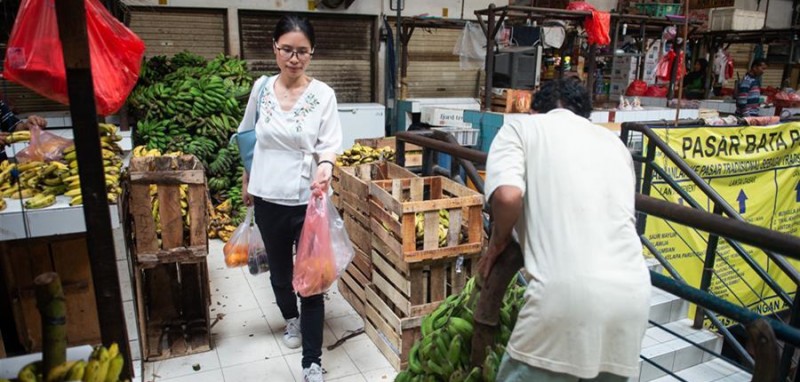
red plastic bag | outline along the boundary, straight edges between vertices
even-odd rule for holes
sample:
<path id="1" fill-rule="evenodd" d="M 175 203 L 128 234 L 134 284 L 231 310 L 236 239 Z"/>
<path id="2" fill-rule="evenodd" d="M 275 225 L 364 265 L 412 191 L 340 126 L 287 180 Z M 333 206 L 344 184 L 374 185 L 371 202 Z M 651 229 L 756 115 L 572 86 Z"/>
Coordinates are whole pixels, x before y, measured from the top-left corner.
<path id="1" fill-rule="evenodd" d="M 641 80 L 634 80 L 628 87 L 626 90 L 626 96 L 644 96 L 646 92 L 648 87 L 647 83 Z"/>
<path id="2" fill-rule="evenodd" d="M 303 297 L 311 296 L 323 293 L 329 289 L 338 277 L 342 274 L 354 257 L 355 253 L 344 226 L 343 221 L 325 193 L 314 191 L 308 205 L 304 223 L 297 249 L 297 253 L 294 267 L 293 282 L 294 290 Z"/>
<path id="3" fill-rule="evenodd" d="M 19 163 L 24 163 L 32 161 L 57 161 L 63 159 L 63 151 L 74 144 L 73 140 L 61 137 L 52 133 L 42 131 L 39 126 L 33 125 L 30 129 L 30 142 L 29 146 L 19 152 L 14 156 Z"/>
<path id="4" fill-rule="evenodd" d="M 4 77 L 27 87 L 43 96 L 64 104 L 68 104 L 68 98 L 65 69 L 61 42 L 57 25 L 54 0 L 23 0 L 8 42 L 8 47 L 4 67 Z M 97 114 L 106 115 L 116 112 L 124 103 L 128 95 L 136 84 L 145 47 L 142 40 L 111 15 L 98 0 L 86 0 L 86 16 Z"/>
<path id="5" fill-rule="evenodd" d="M 662 87 L 654 85 L 650 85 L 647 89 L 644 95 L 644 96 L 651 97 L 657 97 L 662 98 L 667 96 L 668 91 L 666 87 Z"/>
<path id="6" fill-rule="evenodd" d="M 583 1 L 575 1 L 569 3 L 566 8 L 567 10 L 588 11 L 595 11 L 596 9 L 590 3 Z"/>
<path id="7" fill-rule="evenodd" d="M 611 13 L 593 10 L 592 12 L 592 16 L 586 18 L 584 24 L 587 31 L 588 39 L 588 43 L 603 46 L 610 44 L 610 37 L 609 33 L 610 29 L 610 14 Z"/>
<path id="8" fill-rule="evenodd" d="M 669 81 L 671 76 L 672 68 L 673 64 L 675 61 L 676 54 L 674 51 L 670 51 L 670 52 L 662 57 L 659 61 L 656 68 L 656 75 L 659 80 L 665 81 Z M 680 81 L 685 74 L 685 66 L 679 63 L 685 62 L 684 52 L 681 52 L 679 60 L 678 59 L 679 64 L 678 69 L 676 72 L 676 81 Z"/>

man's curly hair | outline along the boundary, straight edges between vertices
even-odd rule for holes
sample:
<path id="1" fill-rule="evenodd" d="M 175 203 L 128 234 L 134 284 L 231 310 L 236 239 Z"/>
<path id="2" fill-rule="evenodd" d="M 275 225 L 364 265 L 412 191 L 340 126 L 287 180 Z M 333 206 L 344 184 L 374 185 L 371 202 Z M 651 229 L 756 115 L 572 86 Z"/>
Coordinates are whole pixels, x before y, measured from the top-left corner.
<path id="1" fill-rule="evenodd" d="M 562 108 L 570 110 L 577 115 L 587 118 L 589 118 L 592 110 L 592 104 L 590 94 L 577 78 L 567 78 L 548 81 L 536 92 L 531 105 L 532 109 L 539 113 L 546 113 L 557 108 Z"/>

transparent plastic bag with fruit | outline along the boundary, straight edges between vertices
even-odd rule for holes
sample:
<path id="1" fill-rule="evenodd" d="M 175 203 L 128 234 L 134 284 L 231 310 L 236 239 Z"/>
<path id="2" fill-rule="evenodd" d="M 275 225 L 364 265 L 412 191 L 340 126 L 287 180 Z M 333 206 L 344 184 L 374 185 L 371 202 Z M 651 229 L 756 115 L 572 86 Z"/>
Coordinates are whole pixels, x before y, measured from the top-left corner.
<path id="1" fill-rule="evenodd" d="M 248 258 L 248 269 L 251 274 L 255 275 L 269 271 L 268 259 L 266 249 L 258 226 L 254 221 L 250 235 Z"/>
<path id="2" fill-rule="evenodd" d="M 344 227 L 342 219 L 328 198 L 327 194 L 315 191 L 308 205 L 305 219 L 297 250 L 293 279 L 293 286 L 296 292 L 305 297 L 323 293 L 329 289 L 336 280 L 344 271 L 352 260 L 354 255 L 354 250 Z"/>
<path id="3" fill-rule="evenodd" d="M 223 251 L 226 265 L 231 268 L 244 266 L 248 265 L 248 261 L 250 248 L 250 240 L 252 232 L 253 208 L 250 207 L 243 222 L 239 225 L 233 233 L 230 240 L 223 246 Z"/>

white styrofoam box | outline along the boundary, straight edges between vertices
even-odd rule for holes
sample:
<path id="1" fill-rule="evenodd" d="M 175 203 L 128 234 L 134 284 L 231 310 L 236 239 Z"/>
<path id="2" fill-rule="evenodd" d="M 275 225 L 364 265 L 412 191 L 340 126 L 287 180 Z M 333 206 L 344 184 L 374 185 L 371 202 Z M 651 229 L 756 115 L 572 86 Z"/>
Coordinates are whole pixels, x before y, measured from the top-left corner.
<path id="1" fill-rule="evenodd" d="M 774 116 L 776 115 L 776 111 L 775 107 L 767 107 L 765 108 L 760 108 L 758 111 L 758 115 L 761 116 Z"/>
<path id="2" fill-rule="evenodd" d="M 609 121 L 609 114 L 611 114 L 607 111 L 592 111 L 590 115 L 590 120 L 594 123 L 608 123 Z"/>
<path id="3" fill-rule="evenodd" d="M 617 95 L 624 94 L 626 90 L 628 85 L 627 83 L 623 84 L 619 83 L 611 83 L 610 86 L 610 93 L 613 97 L 613 95 Z"/>
<path id="4" fill-rule="evenodd" d="M 637 65 L 638 61 L 638 57 L 634 56 L 615 56 L 613 60 L 615 66 L 633 66 Z"/>
<path id="5" fill-rule="evenodd" d="M 7 358 L 0 360 L 0 378 L 9 379 L 17 377 L 20 370 L 25 366 L 30 363 L 41 360 L 43 354 L 39 353 L 35 353 L 33 354 L 29 354 Z M 73 347 L 67 349 L 66 359 L 70 360 L 85 359 L 89 358 L 93 350 L 91 346 L 87 345 L 81 345 L 83 346 Z"/>
<path id="6" fill-rule="evenodd" d="M 446 108 L 431 106 L 423 106 L 421 112 L 421 122 L 434 126 L 440 126 L 442 127 L 447 126 L 468 128 L 472 127 L 470 123 L 467 123 L 463 121 L 464 110 L 455 108 Z"/>
<path id="7" fill-rule="evenodd" d="M 415 98 L 404 100 L 411 103 L 411 113 L 420 113 L 423 106 L 434 106 L 457 109 L 470 110 L 480 110 L 480 101 L 475 98 Z"/>
<path id="8" fill-rule="evenodd" d="M 665 107 L 667 102 L 666 98 L 652 97 L 639 97 L 642 106 L 646 106 Z"/>
<path id="9" fill-rule="evenodd" d="M 764 26 L 765 12 L 742 10 L 731 7 L 729 8 L 718 8 L 712 10 L 711 21 L 711 31 L 730 30 L 756 30 L 760 29 Z"/>
<path id="10" fill-rule="evenodd" d="M 460 145 L 465 146 L 473 146 L 477 145 L 480 129 L 452 127 L 446 127 L 432 128 L 435 130 L 441 131 L 449 133 L 454 136 Z"/>
<path id="11" fill-rule="evenodd" d="M 345 103 L 343 104 L 338 104 L 338 114 L 342 127 L 342 150 L 352 147 L 356 139 L 364 138 L 381 137 L 385 136 L 385 106 L 375 103 Z"/>

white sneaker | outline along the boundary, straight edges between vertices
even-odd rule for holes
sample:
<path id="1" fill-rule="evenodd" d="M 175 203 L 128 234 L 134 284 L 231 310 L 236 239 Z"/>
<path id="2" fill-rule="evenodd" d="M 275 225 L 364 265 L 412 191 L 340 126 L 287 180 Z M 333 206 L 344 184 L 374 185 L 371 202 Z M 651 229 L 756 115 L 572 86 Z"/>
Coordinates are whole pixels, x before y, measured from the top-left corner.
<path id="1" fill-rule="evenodd" d="M 299 348 L 302 344 L 301 336 L 300 323 L 299 317 L 287 320 L 286 325 L 283 336 L 283 342 L 288 348 L 293 349 Z"/>
<path id="2" fill-rule="evenodd" d="M 319 364 L 314 363 L 308 368 L 303 369 L 303 382 L 324 382 L 322 369 Z"/>

